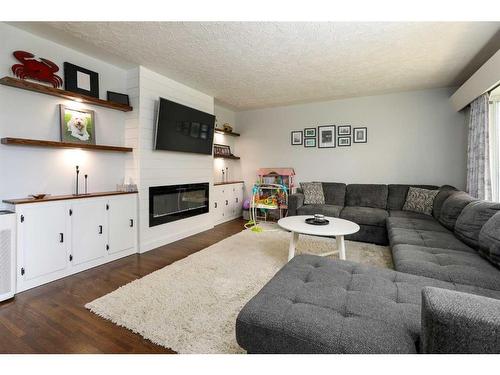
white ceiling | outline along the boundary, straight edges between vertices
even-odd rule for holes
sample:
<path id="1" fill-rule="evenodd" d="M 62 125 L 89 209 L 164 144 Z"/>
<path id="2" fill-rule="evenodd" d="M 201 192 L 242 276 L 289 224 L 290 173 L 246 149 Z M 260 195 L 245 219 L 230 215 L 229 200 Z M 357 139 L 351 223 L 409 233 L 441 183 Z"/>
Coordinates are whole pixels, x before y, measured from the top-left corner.
<path id="1" fill-rule="evenodd" d="M 142 65 L 212 96 L 222 103 L 239 110 L 313 101 L 419 89 L 456 86 L 462 83 L 491 55 L 499 48 L 500 23 L 449 22 L 431 23 L 350 23 L 180 22 L 51 22 L 47 23 L 18 23 L 14 25 L 36 32 L 56 41 L 126 68 L 135 65 Z"/>

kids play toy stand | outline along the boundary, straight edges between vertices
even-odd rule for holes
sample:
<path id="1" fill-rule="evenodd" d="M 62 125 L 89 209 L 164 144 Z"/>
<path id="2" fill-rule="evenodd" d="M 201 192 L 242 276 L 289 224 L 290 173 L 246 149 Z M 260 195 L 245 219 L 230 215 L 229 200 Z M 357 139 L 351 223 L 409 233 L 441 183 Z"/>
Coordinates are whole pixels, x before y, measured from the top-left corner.
<path id="1" fill-rule="evenodd" d="M 250 204 L 250 221 L 244 226 L 251 229 L 251 230 L 259 232 L 263 230 L 261 226 L 259 226 L 259 220 L 267 222 L 268 210 L 279 210 L 279 217 L 282 218 L 284 210 L 287 208 L 288 196 L 288 188 L 282 184 L 268 184 L 259 182 L 254 185 L 252 191 L 252 198 Z M 257 214 L 262 213 L 260 216 Z"/>

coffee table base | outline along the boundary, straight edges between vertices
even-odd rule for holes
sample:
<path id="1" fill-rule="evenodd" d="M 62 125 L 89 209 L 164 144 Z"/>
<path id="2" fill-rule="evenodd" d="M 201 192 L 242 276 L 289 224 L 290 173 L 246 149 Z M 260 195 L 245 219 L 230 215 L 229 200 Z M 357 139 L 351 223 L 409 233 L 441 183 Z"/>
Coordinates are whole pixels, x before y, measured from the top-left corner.
<path id="1" fill-rule="evenodd" d="M 346 260 L 346 256 L 344 236 L 339 234 L 336 239 L 337 250 L 330 252 L 319 254 L 314 254 L 320 256 L 326 256 L 333 255 L 338 253 L 341 260 Z M 295 255 L 296 246 L 299 238 L 299 233 L 291 231 L 291 237 L 289 247 L 288 261 L 290 261 Z"/>

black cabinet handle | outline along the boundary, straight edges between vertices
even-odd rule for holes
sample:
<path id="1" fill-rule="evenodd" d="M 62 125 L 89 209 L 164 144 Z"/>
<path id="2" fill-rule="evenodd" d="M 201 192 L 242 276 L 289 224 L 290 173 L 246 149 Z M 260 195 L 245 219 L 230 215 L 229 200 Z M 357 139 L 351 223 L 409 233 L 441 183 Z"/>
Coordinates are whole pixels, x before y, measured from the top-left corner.
<path id="1" fill-rule="evenodd" d="M 228 203 L 228 200 L 225 200 L 225 204 L 227 207 Z"/>
<path id="2" fill-rule="evenodd" d="M 101 225 L 99 225 L 99 232 L 97 233 L 102 234 L 103 232 L 103 226 Z"/>
<path id="3" fill-rule="evenodd" d="M 63 243 L 64 241 L 64 234 L 62 233 L 60 233 L 60 243 Z"/>
<path id="4" fill-rule="evenodd" d="M 218 206 L 217 202 L 214 202 L 214 208 L 217 208 Z"/>
<path id="5" fill-rule="evenodd" d="M 130 219 L 130 227 L 133 227 L 134 225 L 134 220 L 132 219 Z"/>
<path id="6" fill-rule="evenodd" d="M 239 198 L 237 196 L 236 198 L 236 203 L 240 202 L 239 201 Z"/>

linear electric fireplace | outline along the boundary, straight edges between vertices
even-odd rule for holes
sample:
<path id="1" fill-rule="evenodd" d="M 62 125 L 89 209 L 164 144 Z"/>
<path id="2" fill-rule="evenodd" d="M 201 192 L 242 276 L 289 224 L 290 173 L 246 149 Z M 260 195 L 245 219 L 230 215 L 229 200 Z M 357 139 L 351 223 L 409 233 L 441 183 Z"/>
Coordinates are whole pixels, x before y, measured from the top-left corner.
<path id="1" fill-rule="evenodd" d="M 209 183 L 200 183 L 196 184 L 191 184 L 149 187 L 149 225 L 150 227 L 198 215 L 209 212 Z"/>

